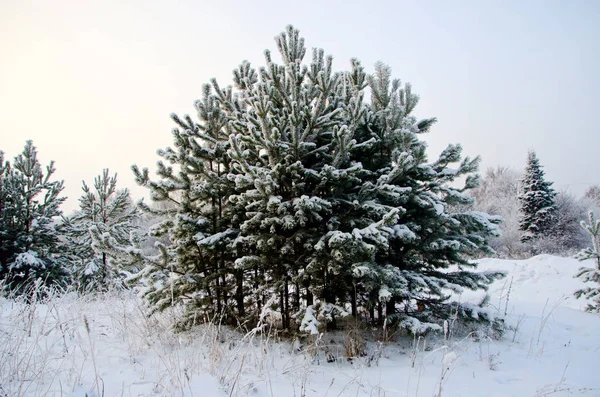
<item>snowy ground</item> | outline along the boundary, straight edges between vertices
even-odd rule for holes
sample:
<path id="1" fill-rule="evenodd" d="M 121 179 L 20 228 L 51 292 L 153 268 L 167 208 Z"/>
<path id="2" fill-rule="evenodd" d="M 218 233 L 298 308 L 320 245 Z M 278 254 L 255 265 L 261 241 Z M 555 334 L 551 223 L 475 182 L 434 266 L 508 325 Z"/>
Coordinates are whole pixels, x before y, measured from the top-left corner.
<path id="1" fill-rule="evenodd" d="M 291 345 L 260 335 L 242 336 L 217 326 L 202 326 L 190 333 L 174 334 L 168 330 L 173 313 L 147 318 L 139 302 L 131 296 L 106 296 L 102 299 L 77 299 L 74 294 L 52 299 L 49 303 L 27 306 L 8 300 L 0 300 L 0 396 L 45 395 L 54 396 L 140 396 L 153 395 L 218 396 L 432 396 L 600 396 L 600 376 L 596 375 L 600 346 L 600 316 L 581 311 L 586 302 L 573 299 L 572 294 L 582 284 L 572 276 L 581 264 L 574 260 L 549 256 L 539 256 L 523 261 L 486 259 L 480 261 L 482 270 L 501 269 L 509 272 L 508 278 L 492 285 L 490 304 L 501 314 L 507 313 L 506 322 L 511 327 L 500 340 L 491 339 L 483 332 L 463 337 L 452 336 L 453 324 L 449 337 L 431 335 L 424 339 L 403 338 L 386 344 L 368 343 L 366 356 L 349 363 L 344 357 L 344 335 L 326 336 L 316 341 L 304 340 Z M 466 294 L 460 299 L 476 301 L 482 299 L 480 294 Z M 327 363 L 327 355 L 336 360 Z"/>

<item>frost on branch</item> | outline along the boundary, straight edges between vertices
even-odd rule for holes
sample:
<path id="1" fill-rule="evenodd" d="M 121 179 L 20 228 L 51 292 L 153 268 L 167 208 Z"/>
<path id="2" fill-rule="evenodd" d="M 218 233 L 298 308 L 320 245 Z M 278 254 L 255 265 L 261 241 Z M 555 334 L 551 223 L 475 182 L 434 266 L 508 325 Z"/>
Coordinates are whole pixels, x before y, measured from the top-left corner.
<path id="1" fill-rule="evenodd" d="M 343 318 L 350 315 L 348 312 L 339 306 L 328 303 L 317 302 L 313 305 L 307 306 L 302 317 L 299 312 L 294 316 L 297 318 L 301 318 L 299 330 L 313 335 L 319 334 L 319 327 L 323 324 L 335 322 L 337 318 Z"/>
<path id="2" fill-rule="evenodd" d="M 588 215 L 588 223 L 582 220 L 581 225 L 589 235 L 592 241 L 592 247 L 580 251 L 575 257 L 581 261 L 592 260 L 593 267 L 582 267 L 575 276 L 587 283 L 592 283 L 595 285 L 574 292 L 577 299 L 582 297 L 591 301 L 587 307 L 587 311 L 594 312 L 600 312 L 600 220 L 595 219 L 594 213 L 591 210 Z"/>

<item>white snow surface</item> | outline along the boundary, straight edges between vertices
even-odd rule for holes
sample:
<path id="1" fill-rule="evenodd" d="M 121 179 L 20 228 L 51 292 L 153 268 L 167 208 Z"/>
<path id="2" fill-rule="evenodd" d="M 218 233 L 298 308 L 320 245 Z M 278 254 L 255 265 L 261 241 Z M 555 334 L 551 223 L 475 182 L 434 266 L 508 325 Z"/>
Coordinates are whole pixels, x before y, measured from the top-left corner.
<path id="1" fill-rule="evenodd" d="M 82 298 L 74 294 L 52 298 L 44 302 L 30 305 L 7 299 L 0 299 L 0 395 L 15 396 L 246 396 L 270 397 L 283 396 L 441 396 L 447 397 L 486 396 L 600 396 L 600 380 L 596 368 L 600 351 L 600 316 L 582 311 L 587 302 L 575 299 L 572 295 L 583 283 L 572 277 L 582 264 L 573 259 L 542 255 L 526 260 L 482 259 L 479 270 L 505 270 L 508 278 L 495 282 L 490 289 L 490 309 L 504 315 L 509 329 L 500 340 L 489 338 L 485 332 L 460 336 L 457 327 L 451 320 L 447 339 L 442 331 L 420 339 L 405 337 L 384 344 L 373 341 L 366 343 L 366 356 L 349 361 L 345 357 L 345 334 L 321 334 L 286 342 L 264 331 L 244 335 L 217 325 L 201 325 L 186 333 L 175 333 L 170 330 L 171 321 L 180 314 L 175 310 L 147 318 L 143 304 L 132 294 L 124 293 Z M 455 298 L 465 302 L 481 302 L 483 293 L 466 292 Z"/>

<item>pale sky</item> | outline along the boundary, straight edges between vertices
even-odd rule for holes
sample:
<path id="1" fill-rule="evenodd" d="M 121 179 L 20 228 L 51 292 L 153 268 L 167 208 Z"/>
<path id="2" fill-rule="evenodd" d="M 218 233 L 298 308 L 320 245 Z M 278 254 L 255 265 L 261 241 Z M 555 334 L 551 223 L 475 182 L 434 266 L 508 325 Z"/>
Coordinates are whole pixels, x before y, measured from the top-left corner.
<path id="1" fill-rule="evenodd" d="M 194 114 L 193 102 L 201 96 L 201 86 L 214 76 L 224 85 L 231 84 L 231 72 L 244 58 L 261 67 L 265 48 L 276 50 L 273 38 L 290 23 L 300 30 L 309 48 L 320 47 L 333 56 L 337 70 L 346 70 L 352 57 L 360 59 L 369 71 L 378 59 L 391 66 L 396 77 L 410 83 L 422 99 L 416 112 L 419 117 L 437 117 L 439 121 L 427 137 L 432 160 L 449 143 L 461 143 L 466 155 L 482 155 L 482 171 L 489 166 L 503 165 L 523 169 L 528 149 L 535 149 L 550 181 L 554 181 L 556 189 L 580 194 L 591 184 L 600 184 L 600 130 L 596 118 L 600 108 L 600 1 L 404 1 L 360 2 L 338 1 L 266 2 L 110 0 L 91 1 L 77 0 L 0 0 L 0 148 L 11 159 L 21 151 L 26 139 L 33 139 L 43 164 L 55 159 L 58 179 L 65 179 L 67 202 L 63 207 L 66 214 L 76 208 L 82 180 L 89 182 L 106 167 L 119 175 L 119 186 L 131 188 L 136 199 L 146 193 L 135 185 L 130 167 L 134 163 L 155 170 L 156 150 L 172 144 L 170 112 Z"/>

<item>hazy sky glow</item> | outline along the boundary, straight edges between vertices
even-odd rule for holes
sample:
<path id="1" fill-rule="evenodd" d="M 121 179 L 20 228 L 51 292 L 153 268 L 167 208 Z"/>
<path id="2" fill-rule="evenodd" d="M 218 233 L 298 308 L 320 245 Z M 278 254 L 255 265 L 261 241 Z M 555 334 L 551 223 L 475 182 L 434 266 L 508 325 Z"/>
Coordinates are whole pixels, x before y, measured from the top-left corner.
<path id="1" fill-rule="evenodd" d="M 439 121 L 427 138 L 432 159 L 449 143 L 462 143 L 466 154 L 483 156 L 482 169 L 500 164 L 523 169 L 528 148 L 536 150 L 549 180 L 555 181 L 555 188 L 580 194 L 591 184 L 600 184 L 599 159 L 600 129 L 596 118 L 600 103 L 600 2 L 592 0 L 504 2 L 486 1 L 382 2 L 314 1 L 292 2 L 158 1 L 0 0 L 0 147 L 11 160 L 21 150 L 26 139 L 33 139 L 43 161 L 56 160 L 57 177 L 65 180 L 68 202 L 62 207 L 67 213 L 76 208 L 82 180 L 90 181 L 106 167 L 119 174 L 120 187 L 130 187 L 137 198 L 145 192 L 134 184 L 131 163 L 155 169 L 156 150 L 171 144 L 169 113 L 194 114 L 193 101 L 201 96 L 201 86 L 214 76 L 224 85 L 231 83 L 231 70 L 245 58 L 257 66 L 263 65 L 263 49 L 276 49 L 273 38 L 290 23 L 299 28 L 309 47 L 321 47 L 334 56 L 336 69 L 347 69 L 350 57 L 358 57 L 369 70 L 378 59 L 390 65 L 396 77 L 411 83 L 422 99 L 416 113 L 421 117 L 436 116 Z"/>

